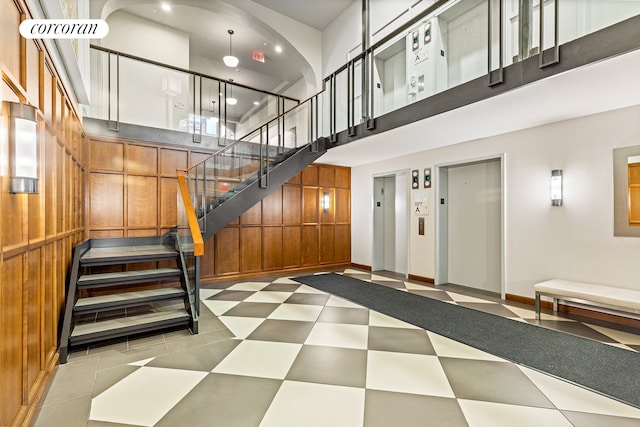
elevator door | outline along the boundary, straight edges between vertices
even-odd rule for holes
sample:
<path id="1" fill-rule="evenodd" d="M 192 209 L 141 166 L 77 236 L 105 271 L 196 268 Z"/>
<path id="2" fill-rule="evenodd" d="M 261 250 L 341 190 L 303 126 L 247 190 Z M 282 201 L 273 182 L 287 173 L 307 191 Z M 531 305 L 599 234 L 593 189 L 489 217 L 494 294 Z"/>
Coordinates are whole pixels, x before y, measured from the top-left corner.
<path id="1" fill-rule="evenodd" d="M 406 188 L 407 174 L 402 173 L 383 177 L 374 177 L 374 238 L 373 263 L 372 267 L 374 271 L 382 270 L 407 274 L 407 263 L 408 255 L 406 241 L 407 243 L 407 212 L 406 208 L 407 194 Z"/>
<path id="2" fill-rule="evenodd" d="M 475 163 L 448 167 L 448 282 L 498 293 L 501 291 L 501 167 L 499 158 Z"/>

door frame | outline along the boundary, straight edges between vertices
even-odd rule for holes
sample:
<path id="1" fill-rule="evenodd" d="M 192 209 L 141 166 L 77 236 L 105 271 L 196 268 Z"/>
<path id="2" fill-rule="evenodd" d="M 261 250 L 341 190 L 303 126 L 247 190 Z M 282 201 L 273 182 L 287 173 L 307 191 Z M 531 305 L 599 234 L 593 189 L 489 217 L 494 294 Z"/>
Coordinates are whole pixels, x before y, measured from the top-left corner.
<path id="1" fill-rule="evenodd" d="M 506 222 L 506 206 L 507 196 L 506 167 L 507 157 L 505 153 L 492 155 L 438 164 L 434 165 L 435 172 L 434 177 L 436 184 L 435 202 L 436 206 L 435 213 L 436 244 L 435 259 L 435 285 L 448 284 L 448 167 L 464 166 L 494 160 L 499 160 L 500 164 L 501 193 L 500 222 L 501 237 L 500 242 L 500 294 L 502 299 L 506 299 L 506 285 L 507 281 L 506 262 L 507 255 L 506 250 L 507 235 Z M 440 202 L 444 199 L 444 205 Z"/>

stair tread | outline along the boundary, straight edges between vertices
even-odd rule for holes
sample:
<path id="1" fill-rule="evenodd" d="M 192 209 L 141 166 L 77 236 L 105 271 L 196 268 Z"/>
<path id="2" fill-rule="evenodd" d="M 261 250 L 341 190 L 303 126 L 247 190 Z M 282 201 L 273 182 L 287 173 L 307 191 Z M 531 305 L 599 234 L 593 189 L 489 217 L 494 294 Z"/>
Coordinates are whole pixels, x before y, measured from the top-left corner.
<path id="1" fill-rule="evenodd" d="M 137 270 L 121 272 L 114 272 L 83 275 L 78 278 L 78 284 L 93 282 L 94 281 L 106 281 L 113 280 L 126 281 L 126 279 L 141 278 L 148 276 L 169 275 L 173 276 L 181 274 L 181 270 L 176 268 L 158 268 L 160 269 Z"/>
<path id="2" fill-rule="evenodd" d="M 173 248 L 163 245 L 141 245 L 139 246 L 127 246 L 99 247 L 91 248 L 82 256 L 81 261 L 84 262 L 92 262 L 103 260 L 127 258 L 127 257 L 140 258 L 147 258 L 152 259 L 158 257 L 165 257 L 165 258 L 174 256 L 178 253 Z"/>
<path id="3" fill-rule="evenodd" d="M 153 289 L 141 291 L 128 292 L 82 298 L 77 300 L 75 306 L 77 308 L 81 308 L 94 305 L 103 304 L 123 302 L 133 302 L 136 300 L 158 297 L 159 298 L 173 296 L 183 296 L 185 292 L 182 288 L 159 288 L 157 289 Z"/>
<path id="4" fill-rule="evenodd" d="M 139 315 L 112 319 L 91 323 L 80 324 L 75 326 L 71 334 L 71 338 L 77 338 L 89 335 L 94 334 L 139 326 L 147 325 L 152 323 L 169 321 L 174 320 L 183 320 L 187 321 L 191 318 L 185 309 L 175 309 L 173 310 L 161 311 Z"/>

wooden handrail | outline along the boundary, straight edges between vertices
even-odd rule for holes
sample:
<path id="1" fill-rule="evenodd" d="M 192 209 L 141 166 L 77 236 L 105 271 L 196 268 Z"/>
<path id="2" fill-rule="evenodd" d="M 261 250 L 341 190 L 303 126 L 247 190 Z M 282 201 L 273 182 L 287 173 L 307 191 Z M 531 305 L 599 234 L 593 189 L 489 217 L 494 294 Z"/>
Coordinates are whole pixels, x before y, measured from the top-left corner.
<path id="1" fill-rule="evenodd" d="M 189 193 L 187 182 L 183 171 L 178 171 L 178 183 L 180 192 L 185 209 L 188 223 L 192 237 L 194 246 L 194 256 L 200 256 L 204 255 L 204 244 L 203 239 L 196 215 Z"/>

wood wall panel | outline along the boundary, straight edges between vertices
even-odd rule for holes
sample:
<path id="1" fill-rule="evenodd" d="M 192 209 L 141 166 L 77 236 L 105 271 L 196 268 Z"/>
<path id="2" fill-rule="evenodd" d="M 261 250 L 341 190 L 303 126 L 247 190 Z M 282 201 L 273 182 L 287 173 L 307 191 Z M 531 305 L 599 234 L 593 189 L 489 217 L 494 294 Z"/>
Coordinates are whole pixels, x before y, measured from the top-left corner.
<path id="1" fill-rule="evenodd" d="M 243 227 L 241 230 L 241 268 L 240 270 L 242 273 L 257 272 L 262 270 L 262 227 Z"/>
<path id="2" fill-rule="evenodd" d="M 177 225 L 177 205 L 178 201 L 177 196 L 178 186 L 178 182 L 176 178 L 160 178 L 160 225 L 166 228 L 170 228 Z"/>
<path id="3" fill-rule="evenodd" d="M 240 222 L 244 225 L 257 225 L 261 224 L 262 220 L 262 213 L 261 204 L 258 203 L 248 210 L 242 214 L 240 218 Z"/>
<path id="4" fill-rule="evenodd" d="M 90 180 L 90 203 L 91 217 L 90 221 L 91 227 L 124 227 L 124 180 L 122 175 L 92 173 Z"/>
<path id="5" fill-rule="evenodd" d="M 57 80 L 57 83 L 54 88 L 54 122 L 53 124 L 56 130 L 59 137 L 63 139 L 63 130 L 62 119 L 64 112 L 64 100 L 63 91 L 60 85 L 59 80 Z"/>
<path id="6" fill-rule="evenodd" d="M 2 189 L 2 201 L 3 213 L 1 216 L 1 220 L 3 233 L 2 238 L 2 243 L 5 248 L 24 243 L 26 243 L 25 232 L 26 213 L 23 206 L 25 201 L 24 197 L 16 197 L 8 192 L 9 187 L 8 180 L 6 180 L 5 188 Z"/>
<path id="7" fill-rule="evenodd" d="M 351 238 L 350 234 L 351 230 L 351 224 L 335 224 L 335 262 L 351 262 Z"/>
<path id="8" fill-rule="evenodd" d="M 265 270 L 276 269 L 283 269 L 283 253 L 284 249 L 283 234 L 283 229 L 280 225 L 276 227 L 263 227 L 263 266 Z"/>
<path id="9" fill-rule="evenodd" d="M 319 250 L 319 229 L 317 225 L 304 225 L 302 228 L 302 262 L 303 266 L 317 265 L 320 263 Z"/>
<path id="10" fill-rule="evenodd" d="M 41 326 L 43 311 L 41 289 L 43 283 L 40 276 L 41 272 L 41 249 L 39 248 L 29 252 L 27 256 L 27 271 L 25 279 L 25 290 L 24 294 L 25 298 L 24 311 L 26 315 L 26 328 L 25 341 L 26 339 L 27 380 L 26 389 L 31 391 L 42 369 L 41 362 L 42 362 L 41 345 L 43 340 Z"/>
<path id="11" fill-rule="evenodd" d="M 336 188 L 335 191 L 335 200 L 334 204 L 335 208 L 335 220 L 336 224 L 346 224 L 350 223 L 350 189 Z"/>
<path id="12" fill-rule="evenodd" d="M 162 176 L 168 176 L 175 177 L 178 170 L 183 170 L 187 169 L 188 161 L 188 152 L 183 150 L 176 150 L 164 148 L 160 150 L 160 172 Z"/>
<path id="13" fill-rule="evenodd" d="M 262 204 L 263 224 L 268 225 L 279 225 L 283 223 L 282 187 L 273 192 L 263 200 Z"/>
<path id="14" fill-rule="evenodd" d="M 302 183 L 302 172 L 298 173 L 298 174 L 288 181 L 288 184 L 293 185 L 301 185 Z"/>
<path id="15" fill-rule="evenodd" d="M 302 222 L 305 224 L 314 224 L 318 223 L 319 211 L 319 198 L 318 189 L 314 187 L 303 187 L 303 201 L 302 205 L 303 213 L 303 218 Z"/>
<path id="16" fill-rule="evenodd" d="M 157 177 L 134 176 L 129 175 L 127 182 L 127 225 L 130 227 L 158 227 L 158 202 Z"/>
<path id="17" fill-rule="evenodd" d="M 158 149 L 154 147 L 129 144 L 128 143 L 125 157 L 127 166 L 127 172 L 135 174 L 152 175 L 156 175 L 158 172 Z"/>
<path id="18" fill-rule="evenodd" d="M 330 188 L 335 187 L 335 168 L 324 167 L 320 167 L 318 171 L 319 175 L 319 181 L 318 186 L 323 187 L 328 187 Z"/>
<path id="19" fill-rule="evenodd" d="M 47 123 L 52 123 L 52 112 L 53 110 L 52 105 L 53 101 L 52 94 L 52 89 L 54 82 L 54 78 L 50 67 L 45 57 L 44 63 L 45 63 L 43 72 L 44 76 L 42 83 L 43 91 L 43 97 L 42 110 L 44 114 L 45 119 Z"/>
<path id="20" fill-rule="evenodd" d="M 15 80 L 20 78 L 20 37 L 19 32 L 20 16 L 20 12 L 15 6 L 13 0 L 1 0 L 0 12 L 0 45 L 2 48 L 2 64 Z"/>
<path id="21" fill-rule="evenodd" d="M 303 170 L 301 173 L 301 184 L 304 186 L 312 186 L 316 187 L 319 186 L 319 174 L 317 166 L 311 165 Z"/>
<path id="22" fill-rule="evenodd" d="M 35 39 L 26 41 L 26 86 L 29 103 L 40 109 L 40 103 L 40 50 Z"/>
<path id="23" fill-rule="evenodd" d="M 227 228 L 220 231 L 216 236 L 216 241 L 215 250 L 216 256 L 215 261 L 216 265 L 215 269 L 218 274 L 240 273 L 240 232 L 239 228 Z"/>
<path id="24" fill-rule="evenodd" d="M 302 189 L 300 186 L 292 185 L 285 185 L 283 188 L 283 204 L 282 208 L 283 212 L 283 223 L 286 225 L 300 224 L 302 216 L 301 214 L 302 200 Z"/>
<path id="25" fill-rule="evenodd" d="M 25 352 L 23 340 L 23 314 L 21 308 L 23 304 L 23 291 L 22 287 L 23 279 L 23 259 L 25 255 L 21 254 L 12 258 L 3 260 L 1 276 L 2 276 L 0 295 L 0 336 L 2 344 L 0 348 L 0 366 L 2 373 L 0 377 L 1 391 L 3 395 L 2 402 L 0 406 L 0 425 L 5 426 L 10 425 L 21 408 L 24 390 L 22 378 L 23 368 L 23 356 Z"/>
<path id="26" fill-rule="evenodd" d="M 343 189 L 351 189 L 351 184 L 350 169 L 348 168 L 335 168 L 335 187 Z"/>
<path id="27" fill-rule="evenodd" d="M 55 156 L 57 168 L 56 179 L 56 219 L 57 223 L 56 226 L 57 234 L 64 230 L 65 218 L 64 214 L 67 207 L 65 201 L 65 195 L 64 191 L 65 187 L 66 172 L 65 165 L 65 151 L 57 137 L 57 143 L 55 146 Z"/>
<path id="28" fill-rule="evenodd" d="M 283 267 L 286 268 L 299 267 L 301 264 L 301 226 L 285 226 L 283 230 Z"/>
<path id="29" fill-rule="evenodd" d="M 195 166 L 196 165 L 210 157 L 212 153 L 210 152 L 190 152 L 190 158 L 189 167 Z"/>
<path id="30" fill-rule="evenodd" d="M 335 225 L 324 225 L 324 224 L 320 226 L 320 263 L 322 264 L 335 262 L 336 258 L 335 253 Z"/>
<path id="31" fill-rule="evenodd" d="M 43 294 L 44 302 L 43 312 L 44 332 L 44 348 L 45 350 L 57 347 L 57 295 L 55 291 L 55 276 L 56 272 L 55 267 L 55 259 L 56 255 L 54 243 L 50 243 L 44 246 L 44 261 L 43 280 L 45 285 Z"/>
<path id="32" fill-rule="evenodd" d="M 100 238 L 121 237 L 125 237 L 123 229 L 113 229 L 109 230 L 91 230 L 89 237 L 92 238 Z"/>
<path id="33" fill-rule="evenodd" d="M 91 159 L 90 167 L 92 171 L 103 171 L 124 172 L 124 144 L 92 140 L 90 145 Z"/>
<path id="34" fill-rule="evenodd" d="M 215 246 L 216 238 L 211 238 L 204 242 L 205 247 L 204 251 L 204 255 L 205 256 L 201 257 L 200 268 L 201 277 L 212 277 L 216 275 L 215 262 L 216 259 L 215 254 Z"/>

